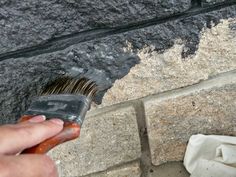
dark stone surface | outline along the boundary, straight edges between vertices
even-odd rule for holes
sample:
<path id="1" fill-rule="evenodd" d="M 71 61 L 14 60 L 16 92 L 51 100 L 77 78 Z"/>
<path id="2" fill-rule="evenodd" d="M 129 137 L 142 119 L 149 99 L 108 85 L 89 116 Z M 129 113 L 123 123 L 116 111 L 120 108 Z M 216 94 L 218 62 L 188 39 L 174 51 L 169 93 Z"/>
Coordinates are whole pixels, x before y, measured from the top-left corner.
<path id="1" fill-rule="evenodd" d="M 164 23 L 160 25 L 152 26 L 127 32 L 122 34 L 109 36 L 105 38 L 82 43 L 69 47 L 64 50 L 52 53 L 39 55 L 34 57 L 26 58 L 9 59 L 1 62 L 0 65 L 0 105 L 1 109 L 0 116 L 1 118 L 0 123 L 14 122 L 27 107 L 30 103 L 32 97 L 36 95 L 44 85 L 58 76 L 66 72 L 69 67 L 77 67 L 81 68 L 81 73 L 87 72 L 85 70 L 96 69 L 104 73 L 109 84 L 104 87 L 104 91 L 117 79 L 124 77 L 134 65 L 138 63 L 139 59 L 136 52 L 146 46 L 153 46 L 158 52 L 162 52 L 167 49 L 173 46 L 176 39 L 181 39 L 185 45 L 185 47 L 182 53 L 183 57 L 194 53 L 197 49 L 199 41 L 199 37 L 201 30 L 205 27 L 210 27 L 215 24 L 219 23 L 220 19 L 226 19 L 232 17 L 236 17 L 236 5 L 216 11 L 187 18 Z M 133 48 L 132 52 L 125 52 L 124 48 L 128 48 L 127 41 L 132 44 Z M 97 98 L 98 103 L 100 101 L 104 92 L 103 91 Z"/>
<path id="2" fill-rule="evenodd" d="M 198 47 L 200 37 L 200 33 L 203 28 L 210 28 L 218 24 L 221 19 L 227 19 L 231 17 L 236 17 L 236 5 L 230 7 L 204 14 L 202 14 L 183 19 L 169 22 L 159 25 L 153 26 L 130 32 L 124 33 L 122 39 L 126 39 L 131 42 L 135 49 L 142 49 L 145 45 L 150 46 L 154 46 L 157 51 L 161 52 L 168 48 L 172 47 L 176 39 L 180 39 L 184 41 L 185 47 L 182 52 L 182 56 L 183 58 L 189 55 L 194 54 Z"/>
<path id="3" fill-rule="evenodd" d="M 206 6 L 219 3 L 226 2 L 229 0 L 202 0 L 201 2 L 203 6 Z"/>
<path id="4" fill-rule="evenodd" d="M 123 52 L 121 43 L 117 40 L 112 41 L 109 38 L 108 40 L 87 42 L 83 44 L 73 46 L 65 50 L 49 54 L 40 55 L 36 57 L 13 59 L 2 61 L 0 67 L 0 105 L 1 109 L 0 114 L 1 119 L 0 123 L 13 122 L 28 106 L 34 95 L 38 95 L 42 88 L 51 81 L 67 72 L 71 67 L 78 67 L 79 69 L 78 73 L 88 73 L 86 69 L 100 71 L 105 74 L 101 81 L 108 83 L 102 85 L 103 87 L 99 90 L 105 90 L 111 86 L 115 79 L 120 78 L 127 74 L 132 66 L 138 63 L 138 58 L 133 54 Z M 96 98 L 98 103 L 105 91 L 102 91 Z"/>
<path id="5" fill-rule="evenodd" d="M 13 51 L 22 48 L 36 45 L 42 43 L 55 37 L 97 28 L 114 27 L 140 21 L 146 20 L 157 17 L 161 17 L 180 12 L 182 12 L 190 8 L 191 4 L 191 0 L 111 0 L 95 0 L 97 1 L 89 0 L 43 0 L 39 1 L 35 0 L 23 0 L 19 1 L 13 0 L 0 0 L 0 54 L 9 51 Z"/>

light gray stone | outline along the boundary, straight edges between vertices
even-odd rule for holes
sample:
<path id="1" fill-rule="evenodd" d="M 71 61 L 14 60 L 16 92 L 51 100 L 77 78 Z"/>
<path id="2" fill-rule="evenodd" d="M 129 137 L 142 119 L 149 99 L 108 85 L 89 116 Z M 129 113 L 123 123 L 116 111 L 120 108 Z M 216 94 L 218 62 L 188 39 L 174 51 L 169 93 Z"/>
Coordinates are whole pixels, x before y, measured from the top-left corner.
<path id="1" fill-rule="evenodd" d="M 127 164 L 121 167 L 113 169 L 114 170 L 109 170 L 105 172 L 95 174 L 91 175 L 83 176 L 86 177 L 140 177 L 141 175 L 141 171 L 139 163 L 135 162 L 136 163 L 128 164 Z"/>
<path id="2" fill-rule="evenodd" d="M 64 177 L 77 176 L 81 176 L 96 172 L 103 171 L 113 166 L 132 161 L 140 157 L 141 151 L 138 129 L 136 119 L 136 114 L 134 108 L 130 106 L 120 108 L 115 108 L 107 112 L 101 113 L 96 114 L 90 113 L 91 116 L 88 115 L 82 127 L 81 134 L 79 139 L 62 145 L 52 150 L 50 154 L 56 162 L 58 162 L 60 174 Z M 107 174 L 113 174 L 111 172 Z"/>
<path id="3" fill-rule="evenodd" d="M 119 26 L 150 19 L 157 17 L 161 17 L 184 11 L 190 8 L 191 4 L 191 0 L 144 0 L 111 0 L 107 1 L 101 0 L 82 0 L 84 1 L 76 0 L 39 0 L 23 0 L 19 1 L 11 0 L 0 0 L 0 53 L 2 53 L 36 45 L 41 44 L 56 37 L 59 37 L 64 35 L 76 33 L 96 28 L 100 29 Z"/>
<path id="4" fill-rule="evenodd" d="M 236 86 L 235 73 L 226 86 L 212 86 L 212 88 L 204 89 L 204 87 L 191 90 L 185 90 L 170 94 L 165 96 L 144 101 L 148 135 L 152 160 L 153 165 L 159 165 L 166 162 L 183 160 L 186 146 L 190 136 L 198 133 L 205 134 L 228 135 L 236 135 L 236 120 L 235 116 L 236 108 Z M 207 82 L 203 84 L 203 86 L 207 85 Z"/>

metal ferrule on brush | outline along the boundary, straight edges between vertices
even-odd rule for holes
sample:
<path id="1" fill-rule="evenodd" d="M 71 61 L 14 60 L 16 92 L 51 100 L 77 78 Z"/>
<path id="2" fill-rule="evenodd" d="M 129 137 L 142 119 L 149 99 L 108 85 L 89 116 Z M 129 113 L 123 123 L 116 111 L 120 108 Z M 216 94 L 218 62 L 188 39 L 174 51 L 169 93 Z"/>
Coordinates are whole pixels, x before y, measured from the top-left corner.
<path id="1" fill-rule="evenodd" d="M 30 107 L 25 113 L 25 115 L 45 115 L 47 119 L 54 118 L 59 118 L 65 121 L 69 121 L 78 123 L 78 124 L 82 125 L 84 119 L 87 111 L 89 110 L 91 103 L 97 91 L 97 86 L 95 82 L 86 78 L 79 78 L 81 79 L 67 77 L 63 77 L 56 80 L 45 88 L 42 92 L 40 97 L 33 101 Z"/>
<path id="2" fill-rule="evenodd" d="M 39 97 L 35 100 L 33 102 L 29 108 L 25 113 L 25 115 L 44 115 L 48 118 L 46 119 L 55 118 L 59 118 L 65 121 L 70 121 L 75 122 L 81 125 L 82 125 L 84 119 L 87 111 L 89 110 L 91 103 L 91 98 L 84 95 L 78 94 L 77 95 L 71 94 L 59 94 L 57 95 L 51 95 L 41 96 Z"/>

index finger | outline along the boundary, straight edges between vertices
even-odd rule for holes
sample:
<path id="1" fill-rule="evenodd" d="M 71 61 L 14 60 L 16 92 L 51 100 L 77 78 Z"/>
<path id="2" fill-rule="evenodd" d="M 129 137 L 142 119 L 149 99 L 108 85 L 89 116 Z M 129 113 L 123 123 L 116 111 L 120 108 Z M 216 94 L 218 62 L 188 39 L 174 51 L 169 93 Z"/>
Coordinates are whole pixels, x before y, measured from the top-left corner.
<path id="1" fill-rule="evenodd" d="M 0 154 L 15 154 L 25 149 L 33 146 L 38 144 L 47 139 L 59 133 L 63 128 L 63 121 L 59 119 L 51 119 L 51 120 L 40 122 L 39 123 L 25 122 L 20 124 L 12 125 L 5 125 L 1 127 L 0 128 Z"/>

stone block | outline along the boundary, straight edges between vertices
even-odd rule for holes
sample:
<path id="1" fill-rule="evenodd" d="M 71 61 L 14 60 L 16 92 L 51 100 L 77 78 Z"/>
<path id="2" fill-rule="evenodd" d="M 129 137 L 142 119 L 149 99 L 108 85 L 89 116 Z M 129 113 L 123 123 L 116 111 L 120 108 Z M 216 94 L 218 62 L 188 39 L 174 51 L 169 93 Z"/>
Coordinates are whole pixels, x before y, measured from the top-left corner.
<path id="1" fill-rule="evenodd" d="M 121 167 L 113 169 L 114 170 L 109 170 L 105 172 L 84 176 L 87 177 L 140 177 L 141 175 L 141 170 L 139 164 L 140 163 L 134 162 L 136 163 L 128 164 L 127 164 Z"/>
<path id="2" fill-rule="evenodd" d="M 50 152 L 51 157 L 57 162 L 58 166 L 61 176 L 66 177 L 82 176 L 97 172 L 103 171 L 111 167 L 132 161 L 140 157 L 141 151 L 140 143 L 135 111 L 133 107 L 129 106 L 123 108 L 116 108 L 107 112 L 97 113 L 90 113 L 86 118 L 81 130 L 81 135 L 79 139 L 71 142 L 66 143 L 54 149 Z M 111 175 L 116 172 L 109 172 Z"/>
<path id="3" fill-rule="evenodd" d="M 93 29 L 100 29 L 119 26 L 150 19 L 157 17 L 161 17 L 184 11 L 190 8 L 191 4 L 191 0 L 168 0 L 164 1 L 160 0 L 138 0 L 134 1 L 130 0 L 112 0 L 108 1 L 100 0 L 92 1 L 94 0 L 85 0 L 81 1 L 77 0 L 66 0 L 60 1 L 54 0 L 50 1 L 46 0 L 36 1 L 38 0 L 31 0 L 11 1 L 1 0 L 0 5 L 0 53 L 12 51 L 22 48 L 33 46 L 40 44 L 57 37 Z"/>
<path id="4" fill-rule="evenodd" d="M 33 97 L 37 95 L 40 91 L 47 83 L 64 74 L 68 73 L 67 69 L 73 67 L 79 67 L 78 72 L 83 74 L 88 70 L 98 70 L 105 74 L 102 84 L 106 81 L 108 83 L 96 98 L 97 102 L 101 102 L 101 98 L 108 88 L 112 87 L 106 94 L 103 100 L 102 106 L 106 106 L 125 101 L 130 100 L 197 83 L 202 80 L 205 80 L 218 74 L 232 70 L 236 68 L 235 55 L 235 30 L 236 5 L 220 10 L 183 19 L 171 21 L 165 23 L 110 36 L 103 38 L 79 43 L 62 50 L 32 56 L 28 56 L 16 58 L 10 58 L 0 62 L 0 123 L 14 122 L 28 107 Z M 214 21 L 215 25 L 210 26 Z"/>
<path id="5" fill-rule="evenodd" d="M 199 133 L 204 134 L 227 135 L 232 135 L 236 136 L 236 121 L 235 117 L 236 107 L 236 86 L 235 73 L 227 84 L 223 86 L 216 86 L 216 85 L 206 89 L 202 88 L 191 88 L 185 92 L 184 90 L 174 93 L 174 92 L 158 98 L 152 98 L 144 101 L 148 135 L 152 160 L 153 165 L 158 165 L 170 161 L 179 161 L 183 159 L 187 143 L 190 136 Z M 205 86 L 209 84 L 207 82 L 203 84 Z"/>

